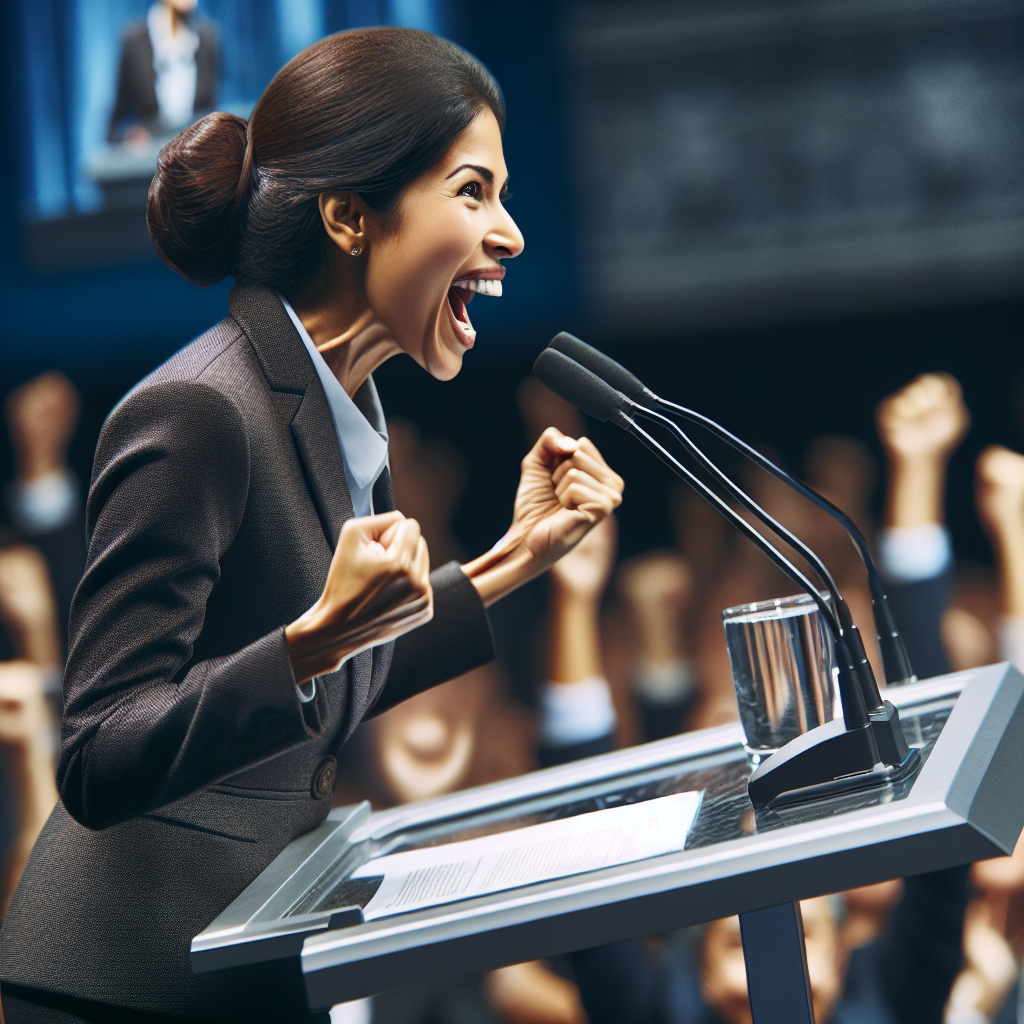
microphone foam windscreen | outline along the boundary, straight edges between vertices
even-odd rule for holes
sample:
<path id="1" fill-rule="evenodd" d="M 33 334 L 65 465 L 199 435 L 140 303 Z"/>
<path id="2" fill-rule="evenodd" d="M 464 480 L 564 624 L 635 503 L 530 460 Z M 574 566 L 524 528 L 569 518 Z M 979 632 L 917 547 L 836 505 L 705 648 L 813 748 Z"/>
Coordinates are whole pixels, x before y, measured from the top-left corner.
<path id="1" fill-rule="evenodd" d="M 616 419 L 619 412 L 627 413 L 627 404 L 624 397 L 594 374 L 561 352 L 548 347 L 540 353 L 533 367 L 534 374 L 550 389 L 585 413 L 600 421 Z"/>
<path id="2" fill-rule="evenodd" d="M 561 332 L 552 339 L 548 347 L 563 353 L 599 377 L 611 386 L 633 400 L 642 404 L 645 387 L 641 381 L 617 362 L 593 347 L 567 332 Z"/>

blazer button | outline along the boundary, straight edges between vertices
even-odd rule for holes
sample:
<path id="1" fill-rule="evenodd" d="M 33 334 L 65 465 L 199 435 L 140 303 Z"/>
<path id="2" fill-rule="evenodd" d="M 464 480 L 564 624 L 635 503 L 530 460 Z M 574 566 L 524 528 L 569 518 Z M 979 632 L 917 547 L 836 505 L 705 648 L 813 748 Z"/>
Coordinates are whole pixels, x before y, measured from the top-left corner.
<path id="1" fill-rule="evenodd" d="M 313 777 L 311 788 L 312 796 L 316 799 L 323 799 L 333 792 L 336 777 L 337 765 L 335 757 L 327 757 L 318 767 Z"/>

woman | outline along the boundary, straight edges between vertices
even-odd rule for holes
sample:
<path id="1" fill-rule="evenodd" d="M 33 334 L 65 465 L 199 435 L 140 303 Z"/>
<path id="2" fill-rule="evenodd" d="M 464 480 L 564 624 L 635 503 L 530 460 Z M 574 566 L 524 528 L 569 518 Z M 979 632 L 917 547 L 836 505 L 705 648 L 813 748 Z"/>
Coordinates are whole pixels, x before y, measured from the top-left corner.
<path id="1" fill-rule="evenodd" d="M 337 751 L 363 717 L 492 658 L 485 606 L 548 567 L 619 503 L 622 485 L 591 443 L 548 431 L 524 460 L 510 531 L 489 553 L 461 567 L 453 562 L 431 573 L 418 525 L 392 510 L 383 423 L 370 373 L 388 358 L 405 351 L 436 378 L 451 379 L 476 338 L 465 307 L 474 290 L 498 290 L 503 260 L 521 252 L 522 236 L 502 206 L 506 175 L 500 140 L 504 115 L 499 89 L 480 65 L 456 47 L 424 32 L 377 28 L 321 40 L 280 71 L 246 122 L 224 114 L 209 115 L 164 148 L 150 194 L 149 221 L 154 244 L 168 265 L 199 285 L 235 275 L 228 317 L 137 386 L 112 412 L 99 441 L 88 508 L 89 560 L 72 612 L 63 755 L 57 775 L 62 799 L 42 832 L 3 926 L 0 966 L 8 1024 L 23 1020 L 227 1020 L 283 1022 L 309 1019 L 295 964 L 192 975 L 188 943 L 296 836 L 320 824 L 330 808 Z"/>

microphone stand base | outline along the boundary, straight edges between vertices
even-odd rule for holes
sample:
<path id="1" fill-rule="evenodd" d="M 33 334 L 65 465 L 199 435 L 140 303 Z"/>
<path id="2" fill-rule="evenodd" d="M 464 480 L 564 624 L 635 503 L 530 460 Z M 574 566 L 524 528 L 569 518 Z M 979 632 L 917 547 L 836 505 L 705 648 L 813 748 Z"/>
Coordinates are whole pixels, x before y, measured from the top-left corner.
<path id="1" fill-rule="evenodd" d="M 921 755 L 917 749 L 911 748 L 904 762 L 893 768 L 886 767 L 884 771 L 875 771 L 848 776 L 794 790 L 785 791 L 773 799 L 767 806 L 772 809 L 777 809 L 863 790 L 886 784 L 895 784 L 910 776 L 921 764 Z"/>
<path id="2" fill-rule="evenodd" d="M 920 753 L 907 747 L 896 709 L 886 702 L 885 707 L 864 727 L 848 730 L 841 718 L 817 727 L 795 738 L 758 766 L 748 781 L 748 794 L 755 810 L 813 800 L 841 793 L 895 782 L 912 772 L 920 761 Z"/>

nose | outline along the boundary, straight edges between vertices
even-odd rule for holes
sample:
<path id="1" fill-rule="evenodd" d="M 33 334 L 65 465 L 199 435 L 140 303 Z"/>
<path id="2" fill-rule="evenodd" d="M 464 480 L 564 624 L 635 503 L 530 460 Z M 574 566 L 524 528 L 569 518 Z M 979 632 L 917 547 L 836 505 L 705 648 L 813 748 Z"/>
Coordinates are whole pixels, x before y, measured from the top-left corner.
<path id="1" fill-rule="evenodd" d="M 484 248 L 488 255 L 497 260 L 511 258 L 519 255 L 525 247 L 525 242 L 522 234 L 515 222 L 504 207 L 499 204 L 497 216 L 494 224 L 484 237 Z"/>

